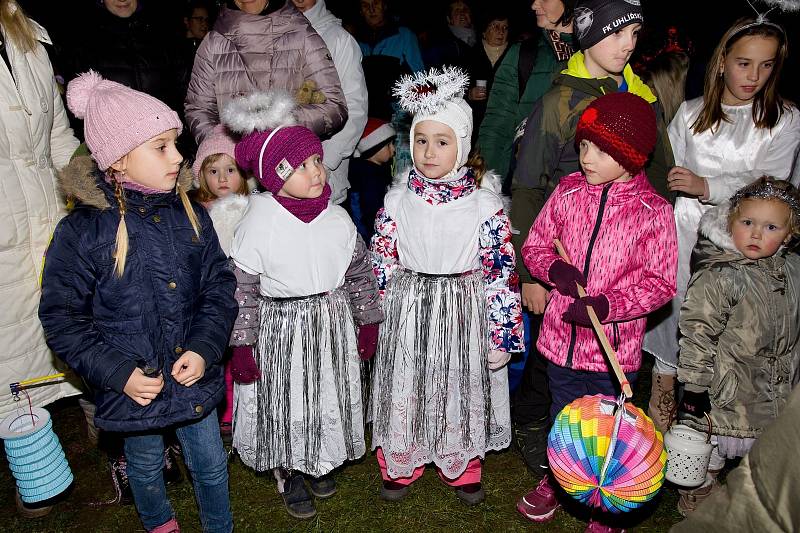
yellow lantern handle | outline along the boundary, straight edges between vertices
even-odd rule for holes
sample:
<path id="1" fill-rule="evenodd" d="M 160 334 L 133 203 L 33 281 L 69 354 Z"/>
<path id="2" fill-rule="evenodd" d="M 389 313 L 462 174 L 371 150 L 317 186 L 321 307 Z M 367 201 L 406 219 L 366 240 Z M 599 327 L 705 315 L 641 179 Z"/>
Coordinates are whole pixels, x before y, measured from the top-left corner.
<path id="1" fill-rule="evenodd" d="M 27 379 L 19 382 L 10 383 L 10 387 L 12 394 L 18 393 L 21 389 L 34 384 L 51 380 L 56 379 L 62 378 L 66 375 L 63 373 L 59 373 L 51 375 Z"/>
<path id="2" fill-rule="evenodd" d="M 591 306 L 587 305 L 586 307 L 588 315 L 595 331 L 607 355 L 613 371 L 620 383 L 623 392 L 628 399 L 634 395 L 627 379 L 621 368 L 615 351 L 611 345 L 597 317 L 595 312 Z M 567 253 L 559 239 L 554 239 L 554 243 L 562 259 L 569 264 L 572 264 L 570 259 Z M 583 297 L 587 296 L 585 290 L 581 285 L 576 283 L 579 296 Z"/>

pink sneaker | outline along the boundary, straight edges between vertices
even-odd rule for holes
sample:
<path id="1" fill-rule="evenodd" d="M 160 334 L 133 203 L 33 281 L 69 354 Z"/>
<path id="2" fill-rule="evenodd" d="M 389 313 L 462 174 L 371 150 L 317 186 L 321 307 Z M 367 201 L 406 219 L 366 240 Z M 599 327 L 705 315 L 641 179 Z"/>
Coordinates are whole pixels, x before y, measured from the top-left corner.
<path id="1" fill-rule="evenodd" d="M 529 492 L 518 501 L 516 508 L 526 519 L 536 522 L 547 522 L 553 519 L 555 512 L 561 505 L 557 500 L 554 488 L 550 485 L 549 475 L 545 475 L 540 481 L 536 488 Z"/>
<path id="2" fill-rule="evenodd" d="M 591 519 L 583 533 L 626 533 L 624 528 L 611 527 L 603 524 L 598 521 Z"/>
<path id="3" fill-rule="evenodd" d="M 149 531 L 149 533 L 180 533 L 180 529 L 177 521 L 174 517 L 167 522 Z"/>

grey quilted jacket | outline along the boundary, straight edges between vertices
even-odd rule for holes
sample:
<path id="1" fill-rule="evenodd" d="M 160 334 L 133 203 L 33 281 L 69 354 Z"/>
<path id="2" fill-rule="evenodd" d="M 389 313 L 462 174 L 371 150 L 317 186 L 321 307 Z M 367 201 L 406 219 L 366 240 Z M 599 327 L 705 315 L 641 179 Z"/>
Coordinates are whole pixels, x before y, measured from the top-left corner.
<path id="1" fill-rule="evenodd" d="M 340 130 L 347 118 L 346 102 L 333 61 L 322 39 L 313 29 L 308 21 L 289 1 L 283 6 L 265 15 L 254 15 L 223 7 L 214 27 L 198 48 L 185 101 L 185 115 L 193 136 L 199 144 L 220 120 L 219 112 L 231 98 L 257 91 L 282 89 L 294 95 L 306 80 L 311 80 L 325 96 L 325 103 L 300 105 L 295 114 L 299 123 L 307 127 L 324 139 Z"/>
<path id="2" fill-rule="evenodd" d="M 783 408 L 797 379 L 800 356 L 800 256 L 785 249 L 770 257 L 754 260 L 746 258 L 735 247 L 726 226 L 729 203 L 725 202 L 707 211 L 701 219 L 699 237 L 693 252 L 693 274 L 680 314 L 681 347 L 677 377 L 690 390 L 696 392 L 708 391 L 712 407 L 710 415 L 714 434 L 743 438 L 753 438 L 759 436 L 764 427 L 775 419 Z M 687 415 L 685 422 L 696 429 L 706 430 L 705 418 L 699 419 Z"/>

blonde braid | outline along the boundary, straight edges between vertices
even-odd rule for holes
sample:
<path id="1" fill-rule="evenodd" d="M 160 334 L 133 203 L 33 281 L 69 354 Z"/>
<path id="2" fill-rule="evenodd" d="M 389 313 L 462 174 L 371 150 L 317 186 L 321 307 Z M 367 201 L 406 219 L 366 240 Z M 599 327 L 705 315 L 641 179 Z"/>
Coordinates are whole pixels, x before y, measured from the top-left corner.
<path id="1" fill-rule="evenodd" d="M 129 245 L 128 233 L 125 220 L 126 206 L 124 194 L 124 190 L 120 181 L 112 174 L 112 178 L 114 182 L 115 192 L 115 197 L 118 203 L 120 216 L 120 220 L 116 234 L 116 243 L 114 255 L 115 263 L 115 271 L 118 278 L 122 277 L 124 271 Z"/>
<path id="2" fill-rule="evenodd" d="M 176 182 L 176 188 L 181 200 L 183 206 L 196 235 L 199 240 L 200 234 L 200 224 L 189 198 L 184 188 L 180 186 L 180 182 Z"/>

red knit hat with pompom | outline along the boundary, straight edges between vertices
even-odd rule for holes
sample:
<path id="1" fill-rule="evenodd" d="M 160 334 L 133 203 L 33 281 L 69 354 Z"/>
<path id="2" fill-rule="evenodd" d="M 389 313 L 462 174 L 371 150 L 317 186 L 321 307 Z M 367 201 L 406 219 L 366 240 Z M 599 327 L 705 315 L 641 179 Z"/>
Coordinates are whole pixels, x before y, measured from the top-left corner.
<path id="1" fill-rule="evenodd" d="M 576 129 L 575 140 L 577 145 L 584 139 L 593 143 L 609 155 L 632 175 L 636 174 L 643 168 L 655 146 L 657 138 L 656 117 L 652 105 L 639 96 L 626 92 L 616 92 L 599 97 L 589 104 L 581 116 Z"/>

